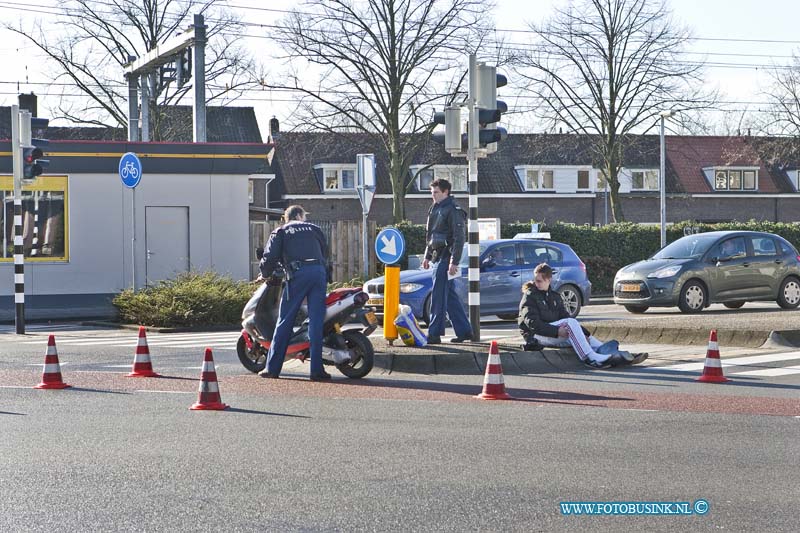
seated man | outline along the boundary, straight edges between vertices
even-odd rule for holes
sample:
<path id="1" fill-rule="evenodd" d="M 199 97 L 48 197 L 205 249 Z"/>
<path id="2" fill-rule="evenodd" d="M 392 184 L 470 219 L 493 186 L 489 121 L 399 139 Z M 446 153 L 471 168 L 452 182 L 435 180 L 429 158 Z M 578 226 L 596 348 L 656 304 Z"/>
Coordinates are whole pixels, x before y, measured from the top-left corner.
<path id="1" fill-rule="evenodd" d="M 518 320 L 519 327 L 525 343 L 523 350 L 538 350 L 542 346 L 564 347 L 571 345 L 583 363 L 593 368 L 606 368 L 619 365 L 640 363 L 648 357 L 647 353 L 635 354 L 625 351 L 620 351 L 617 341 L 610 341 L 604 344 L 581 327 L 577 320 L 569 317 L 560 294 L 550 288 L 552 277 L 552 268 L 543 262 L 534 269 L 534 280 L 524 284 Z"/>

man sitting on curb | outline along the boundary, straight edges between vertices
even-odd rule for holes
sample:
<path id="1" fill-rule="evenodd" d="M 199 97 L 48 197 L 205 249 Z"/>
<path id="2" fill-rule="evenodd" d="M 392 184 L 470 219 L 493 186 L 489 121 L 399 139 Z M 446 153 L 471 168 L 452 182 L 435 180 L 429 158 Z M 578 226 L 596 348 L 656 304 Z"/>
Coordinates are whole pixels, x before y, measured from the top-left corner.
<path id="1" fill-rule="evenodd" d="M 574 319 L 569 317 L 560 294 L 550 288 L 552 277 L 552 268 L 545 263 L 541 263 L 534 270 L 534 280 L 525 283 L 519 309 L 518 323 L 524 342 L 523 351 L 539 351 L 543 346 L 560 347 L 572 346 L 581 361 L 589 367 L 599 369 L 642 362 L 648 357 L 647 353 L 635 354 L 625 351 L 620 351 L 618 342 L 613 340 L 605 343 L 592 336 Z"/>

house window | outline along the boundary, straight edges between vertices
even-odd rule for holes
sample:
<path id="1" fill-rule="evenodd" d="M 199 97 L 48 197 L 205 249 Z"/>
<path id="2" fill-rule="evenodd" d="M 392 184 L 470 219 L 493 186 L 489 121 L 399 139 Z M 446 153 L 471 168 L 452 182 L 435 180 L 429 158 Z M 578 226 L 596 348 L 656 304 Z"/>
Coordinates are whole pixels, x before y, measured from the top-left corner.
<path id="1" fill-rule="evenodd" d="M 526 190 L 535 190 L 539 188 L 539 171 L 532 169 L 526 169 L 526 184 L 525 186 Z"/>
<path id="2" fill-rule="evenodd" d="M 31 261 L 65 261 L 69 260 L 68 223 L 68 201 L 67 178 L 63 176 L 40 176 L 33 185 L 23 186 L 22 192 L 23 248 L 24 256 Z M 2 228 L 2 252 L 0 256 L 0 262 L 13 262 L 14 225 L 13 182 L 12 177 L 0 177 L 0 199 L 2 206 L 0 213 L 0 228 Z"/>
<path id="3" fill-rule="evenodd" d="M 411 167 L 412 176 L 416 174 L 417 186 L 420 192 L 429 191 L 431 182 L 435 179 L 447 179 L 451 184 L 452 191 L 467 191 L 467 167 L 459 166 L 448 166 L 438 165 L 420 170 L 418 170 L 423 167 Z"/>
<path id="4" fill-rule="evenodd" d="M 658 171 L 654 170 L 631 171 L 631 181 L 632 179 L 631 188 L 633 190 L 659 190 L 659 186 Z"/>
<path id="5" fill-rule="evenodd" d="M 543 170 L 541 173 L 541 189 L 554 189 L 554 172 L 551 170 Z"/>
<path id="6" fill-rule="evenodd" d="M 757 175 L 756 171 L 750 170 L 745 170 L 743 173 L 743 188 L 746 190 L 756 190 L 756 179 Z"/>
<path id="7" fill-rule="evenodd" d="M 325 191 L 355 191 L 355 165 L 319 165 L 314 168 L 317 178 L 321 180 L 321 184 Z"/>
<path id="8" fill-rule="evenodd" d="M 742 172 L 738 170 L 730 170 L 728 174 L 729 178 L 729 188 L 738 190 L 742 188 Z"/>
<path id="9" fill-rule="evenodd" d="M 554 189 L 554 171 L 543 169 L 520 166 L 514 168 L 521 183 L 526 191 L 550 190 Z"/>
<path id="10" fill-rule="evenodd" d="M 577 189 L 589 189 L 589 170 L 579 170 L 577 174 L 578 179 L 577 180 Z"/>
<path id="11" fill-rule="evenodd" d="M 252 204 L 254 201 L 254 184 L 253 180 L 248 180 L 248 203 Z"/>
<path id="12" fill-rule="evenodd" d="M 717 169 L 714 174 L 714 189 L 718 191 L 723 191 L 756 190 L 757 186 L 757 170 L 727 169 Z"/>

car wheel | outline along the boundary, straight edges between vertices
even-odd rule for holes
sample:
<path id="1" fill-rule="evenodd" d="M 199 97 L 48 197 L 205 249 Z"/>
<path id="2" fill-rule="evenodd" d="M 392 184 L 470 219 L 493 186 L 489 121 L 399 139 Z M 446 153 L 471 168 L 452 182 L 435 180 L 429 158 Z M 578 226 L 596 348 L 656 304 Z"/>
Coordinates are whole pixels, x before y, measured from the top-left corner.
<path id="1" fill-rule="evenodd" d="M 787 277 L 781 284 L 778 295 L 777 302 L 781 308 L 788 309 L 792 309 L 797 308 L 800 303 L 800 281 L 794 277 Z"/>
<path id="2" fill-rule="evenodd" d="M 431 319 L 431 300 L 432 296 L 430 293 L 426 298 L 423 305 L 423 315 L 422 319 L 426 326 L 426 327 L 430 325 Z"/>
<path id="3" fill-rule="evenodd" d="M 516 321 L 518 317 L 518 314 L 514 313 L 515 314 L 509 313 L 501 313 L 497 315 L 496 315 L 499 319 L 509 321 Z"/>
<path id="4" fill-rule="evenodd" d="M 645 312 L 649 309 L 649 306 L 628 305 L 624 305 L 625 309 L 629 312 L 635 314 L 641 314 Z"/>
<path id="5" fill-rule="evenodd" d="M 732 309 L 738 309 L 742 307 L 746 302 L 742 301 L 739 301 L 735 302 L 727 302 L 722 304 L 727 308 Z"/>
<path id="6" fill-rule="evenodd" d="M 577 317 L 580 312 L 582 306 L 580 292 L 575 286 L 567 284 L 560 287 L 558 291 L 561 295 L 564 302 L 565 307 L 571 318 Z"/>
<path id="7" fill-rule="evenodd" d="M 702 311 L 706 305 L 707 301 L 706 289 L 703 284 L 696 280 L 690 280 L 682 288 L 679 297 L 678 306 L 683 313 L 698 313 Z"/>

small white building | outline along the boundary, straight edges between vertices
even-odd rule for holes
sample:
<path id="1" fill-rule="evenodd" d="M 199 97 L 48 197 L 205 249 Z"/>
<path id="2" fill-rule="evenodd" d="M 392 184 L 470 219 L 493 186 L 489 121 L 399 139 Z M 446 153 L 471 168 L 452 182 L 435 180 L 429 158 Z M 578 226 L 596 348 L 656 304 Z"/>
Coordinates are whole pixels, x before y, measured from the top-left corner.
<path id="1" fill-rule="evenodd" d="M 239 279 L 249 279 L 250 251 L 248 213 L 250 178 L 268 173 L 268 145 L 261 143 L 148 143 L 52 141 L 46 151 L 50 164 L 47 173 L 22 190 L 25 262 L 24 274 L 26 319 L 113 316 L 112 298 L 125 288 L 140 288 L 191 270 L 210 270 Z M 13 185 L 10 141 L 0 142 L 0 221 L 2 248 L 0 252 L 0 320 L 11 320 L 15 317 L 13 247 Z M 137 153 L 142 165 L 142 178 L 134 190 L 125 186 L 119 175 L 119 160 L 127 152 Z"/>

